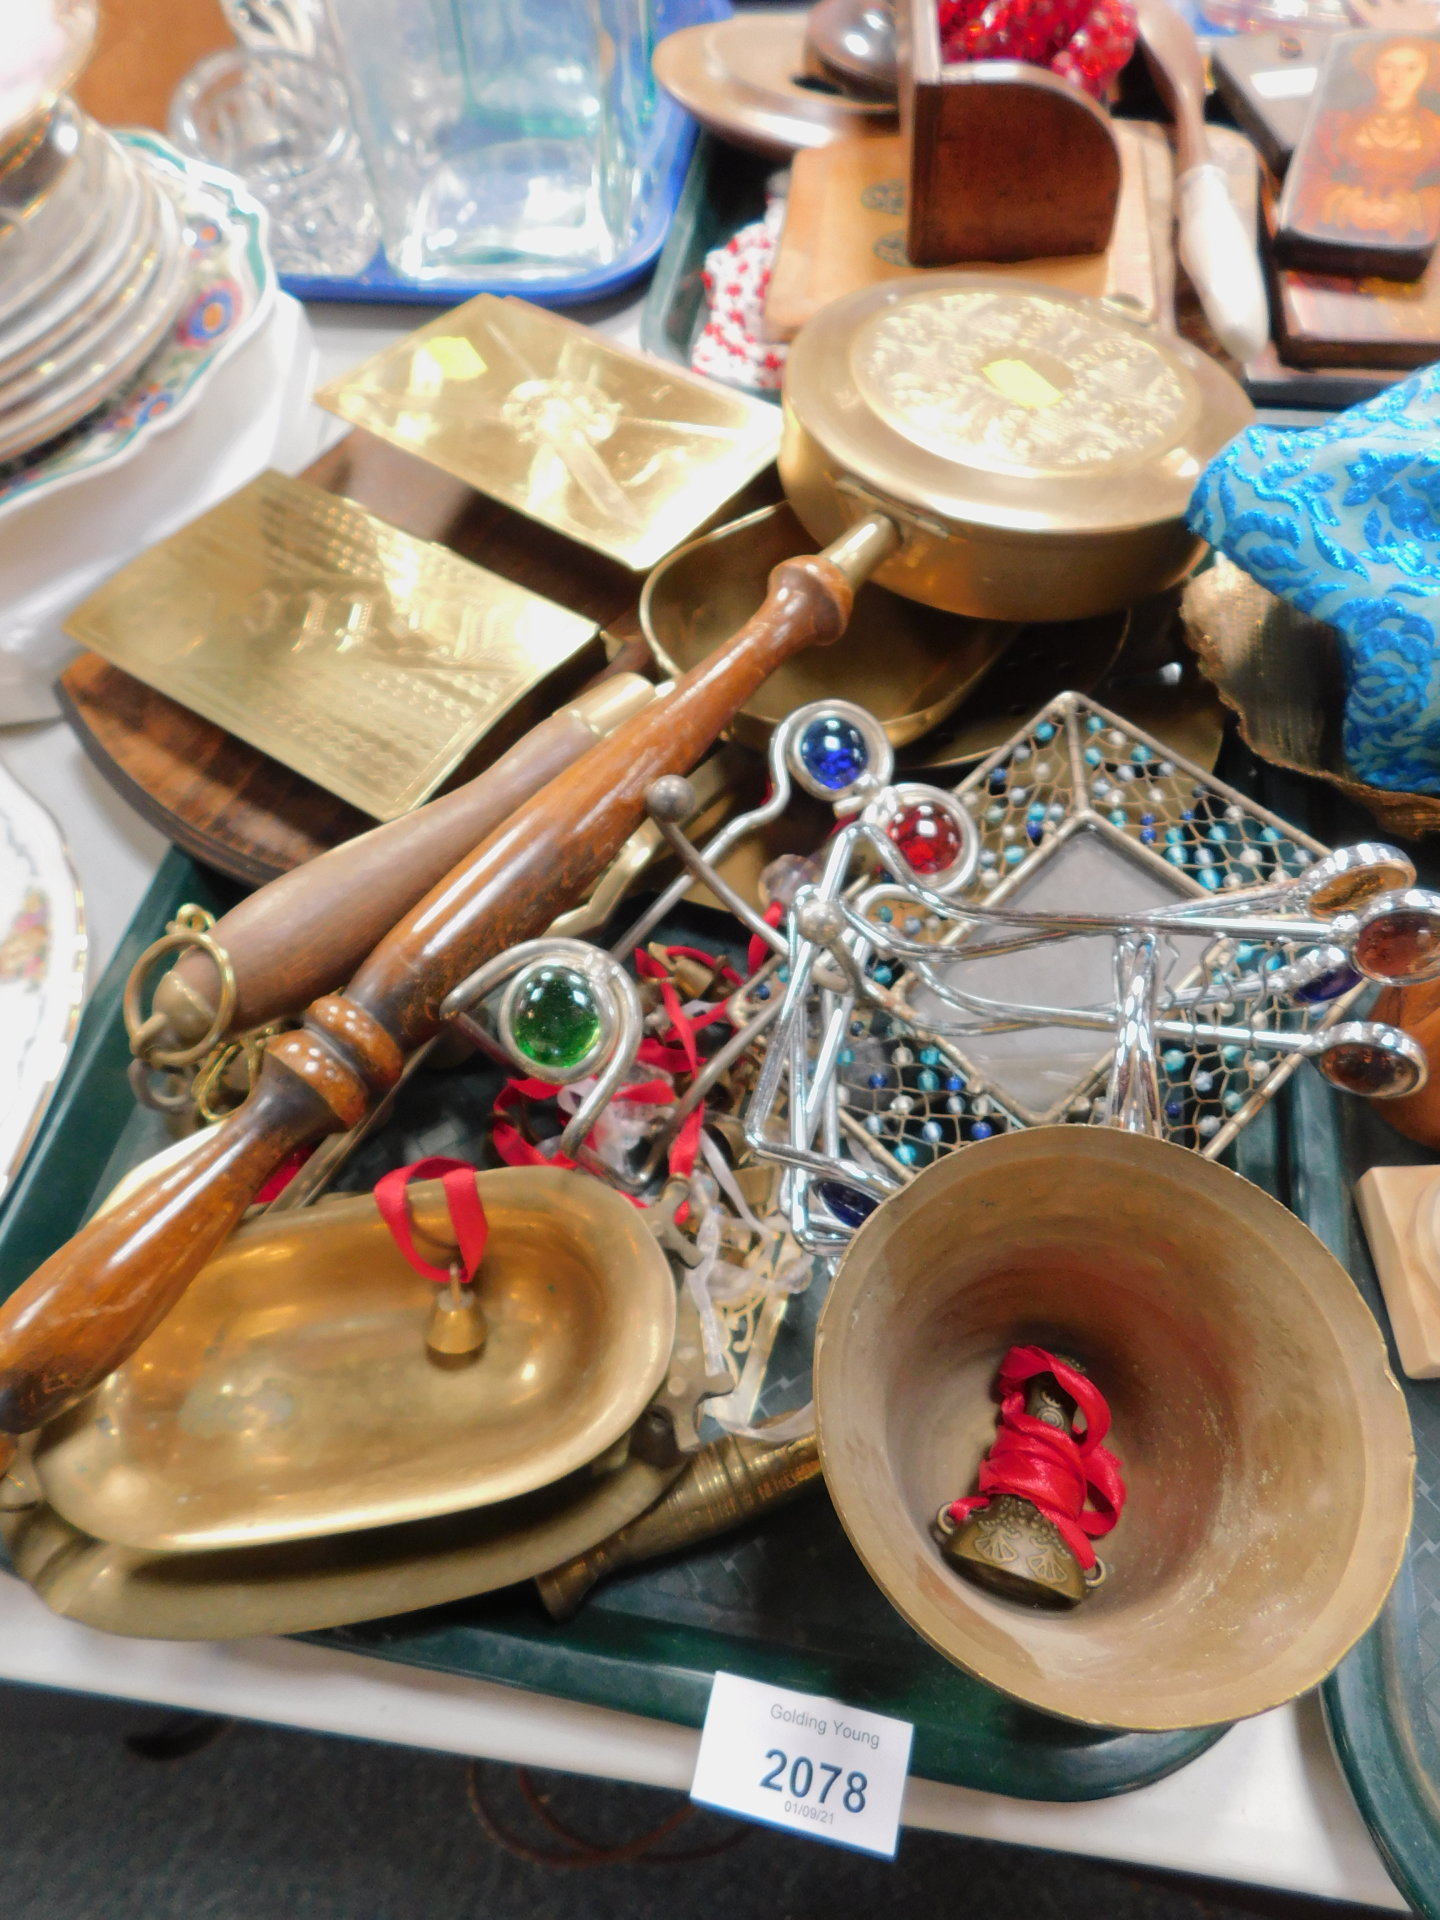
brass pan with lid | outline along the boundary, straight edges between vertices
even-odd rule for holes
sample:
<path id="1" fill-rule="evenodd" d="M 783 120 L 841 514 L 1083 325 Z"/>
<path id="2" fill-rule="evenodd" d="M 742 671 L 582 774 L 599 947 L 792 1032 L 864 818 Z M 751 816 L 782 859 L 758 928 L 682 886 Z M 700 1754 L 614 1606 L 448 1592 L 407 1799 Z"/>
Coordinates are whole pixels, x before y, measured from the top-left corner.
<path id="1" fill-rule="evenodd" d="M 1176 583 L 1204 547 L 1185 525 L 1185 509 L 1203 466 L 1255 416 L 1239 385 L 1215 362 L 1176 337 L 1145 327 L 1092 298 L 957 272 L 883 283 L 834 302 L 806 325 L 792 345 L 786 371 L 780 472 L 790 503 L 812 537 L 829 544 L 853 529 L 858 536 L 840 562 L 856 577 L 850 551 L 860 548 L 877 583 L 923 603 L 978 618 L 1019 621 L 1073 619 L 1111 611 Z"/>

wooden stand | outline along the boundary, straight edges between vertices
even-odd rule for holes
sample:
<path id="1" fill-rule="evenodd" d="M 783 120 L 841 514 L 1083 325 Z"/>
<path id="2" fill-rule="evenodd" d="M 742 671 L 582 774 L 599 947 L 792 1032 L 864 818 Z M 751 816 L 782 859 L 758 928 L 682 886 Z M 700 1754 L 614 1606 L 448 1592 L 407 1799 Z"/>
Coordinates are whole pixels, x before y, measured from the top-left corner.
<path id="1" fill-rule="evenodd" d="M 946 65 L 941 59 L 935 0 L 903 0 L 897 11 L 901 26 L 901 126 L 907 154 L 908 206 L 905 251 L 912 266 L 935 267 L 982 261 L 1004 262 L 1104 253 L 1113 228 L 1120 189 L 1120 159 L 1109 116 L 1081 90 L 1043 68 L 1007 61 Z"/>

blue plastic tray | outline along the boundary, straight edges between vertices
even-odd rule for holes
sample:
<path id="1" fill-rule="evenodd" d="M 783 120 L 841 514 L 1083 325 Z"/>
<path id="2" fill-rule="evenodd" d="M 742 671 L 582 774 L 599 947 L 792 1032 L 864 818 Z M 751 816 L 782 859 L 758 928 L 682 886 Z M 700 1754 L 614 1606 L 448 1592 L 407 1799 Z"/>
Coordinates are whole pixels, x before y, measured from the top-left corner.
<path id="1" fill-rule="evenodd" d="M 630 247 L 611 265 L 577 274 L 559 271 L 551 278 L 523 278 L 498 271 L 472 280 L 421 283 L 396 274 L 381 251 L 360 275 L 346 277 L 281 275 L 281 287 L 303 301 L 336 301 L 358 303 L 458 305 L 482 293 L 515 294 L 542 306 L 567 306 L 600 299 L 631 286 L 649 270 L 663 246 L 687 176 L 697 131 L 696 123 L 678 104 L 661 91 L 647 143 L 640 157 L 639 169 L 656 176 L 660 184 L 645 225 Z M 683 27 L 728 18 L 733 10 L 730 0 L 656 0 L 656 36 L 658 40 Z"/>

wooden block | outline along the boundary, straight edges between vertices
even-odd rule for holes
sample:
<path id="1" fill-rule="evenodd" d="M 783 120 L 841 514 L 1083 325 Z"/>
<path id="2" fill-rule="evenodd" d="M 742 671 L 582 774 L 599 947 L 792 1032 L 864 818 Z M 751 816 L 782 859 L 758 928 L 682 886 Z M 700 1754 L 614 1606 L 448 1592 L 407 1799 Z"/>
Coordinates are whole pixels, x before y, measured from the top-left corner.
<path id="1" fill-rule="evenodd" d="M 1429 364 L 1440 356 L 1440 259 L 1434 258 L 1421 281 L 1411 283 L 1372 278 L 1358 280 L 1286 269 L 1275 260 L 1273 245 L 1276 217 L 1274 193 L 1267 191 L 1261 196 L 1275 338 L 1282 362 L 1299 367 L 1350 367 L 1409 370 Z"/>
<path id="2" fill-rule="evenodd" d="M 1102 253 L 1110 240 L 1120 189 L 1120 162 L 1109 114 L 1082 90 L 1046 69 L 1016 61 L 944 62 L 935 0 L 897 0 L 900 53 L 900 108 L 908 197 L 906 254 L 913 265 L 932 267 L 979 261 L 1006 262 Z"/>
<path id="3" fill-rule="evenodd" d="M 1440 1170 L 1440 1166 L 1372 1167 L 1356 1184 L 1357 1203 L 1392 1325 L 1401 1366 L 1408 1377 L 1418 1379 L 1440 1378 Z"/>
<path id="4" fill-rule="evenodd" d="M 840 141 L 795 156 L 784 226 L 772 269 L 765 309 L 766 337 L 787 341 L 821 308 L 842 295 L 877 282 L 938 269 L 911 266 L 905 251 L 907 201 L 903 136 Z M 967 260 L 962 267 L 1118 301 L 1135 317 L 1149 321 L 1169 319 L 1151 221 L 1158 203 L 1158 227 L 1168 247 L 1172 170 L 1168 149 L 1158 128 L 1121 122 L 1116 126 L 1122 183 L 1117 215 L 1107 251 L 1091 255 L 1028 260 L 1010 265 Z"/>
<path id="5" fill-rule="evenodd" d="M 1440 34 L 1362 33 L 1334 36 L 1321 71 L 1303 133 L 1288 170 L 1279 206 L 1275 243 L 1276 258 L 1284 267 L 1318 273 L 1377 276 L 1395 282 L 1415 282 L 1427 273 L 1440 229 Z"/>

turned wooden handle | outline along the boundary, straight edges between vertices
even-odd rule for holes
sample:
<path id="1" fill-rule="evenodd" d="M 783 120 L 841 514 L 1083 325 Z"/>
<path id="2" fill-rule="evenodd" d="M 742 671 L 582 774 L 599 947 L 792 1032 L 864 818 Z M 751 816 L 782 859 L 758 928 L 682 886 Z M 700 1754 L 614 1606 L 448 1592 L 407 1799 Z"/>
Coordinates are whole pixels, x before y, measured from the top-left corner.
<path id="1" fill-rule="evenodd" d="M 537 936 L 595 880 L 643 817 L 645 789 L 661 774 L 687 771 L 772 671 L 804 646 L 837 638 L 850 616 L 854 578 L 894 545 L 894 529 L 876 520 L 865 539 L 836 542 L 837 563 L 818 555 L 777 566 L 765 604 L 732 640 L 527 801 L 378 945 L 343 997 L 329 994 L 308 1008 L 304 1029 L 271 1042 L 255 1090 L 191 1155 L 89 1224 L 45 1263 L 0 1310 L 0 1433 L 14 1435 L 43 1424 L 94 1387 L 140 1344 L 239 1220 L 269 1173 L 299 1145 L 357 1123 L 398 1078 L 407 1052 L 437 1030 L 443 997 L 482 962 L 521 940 Z"/>
<path id="2" fill-rule="evenodd" d="M 218 921 L 212 937 L 230 956 L 238 999 L 229 1030 L 239 1033 L 300 1011 L 319 995 L 341 988 L 377 942 L 445 876 L 523 803 L 654 697 L 654 687 L 635 673 L 609 677 L 527 732 L 506 754 L 464 786 L 297 867 L 247 897 Z M 156 1043 L 165 1048 L 189 1047 L 210 1030 L 220 999 L 220 972 L 208 952 L 192 947 L 157 985 L 153 1005 L 167 1024 Z"/>

